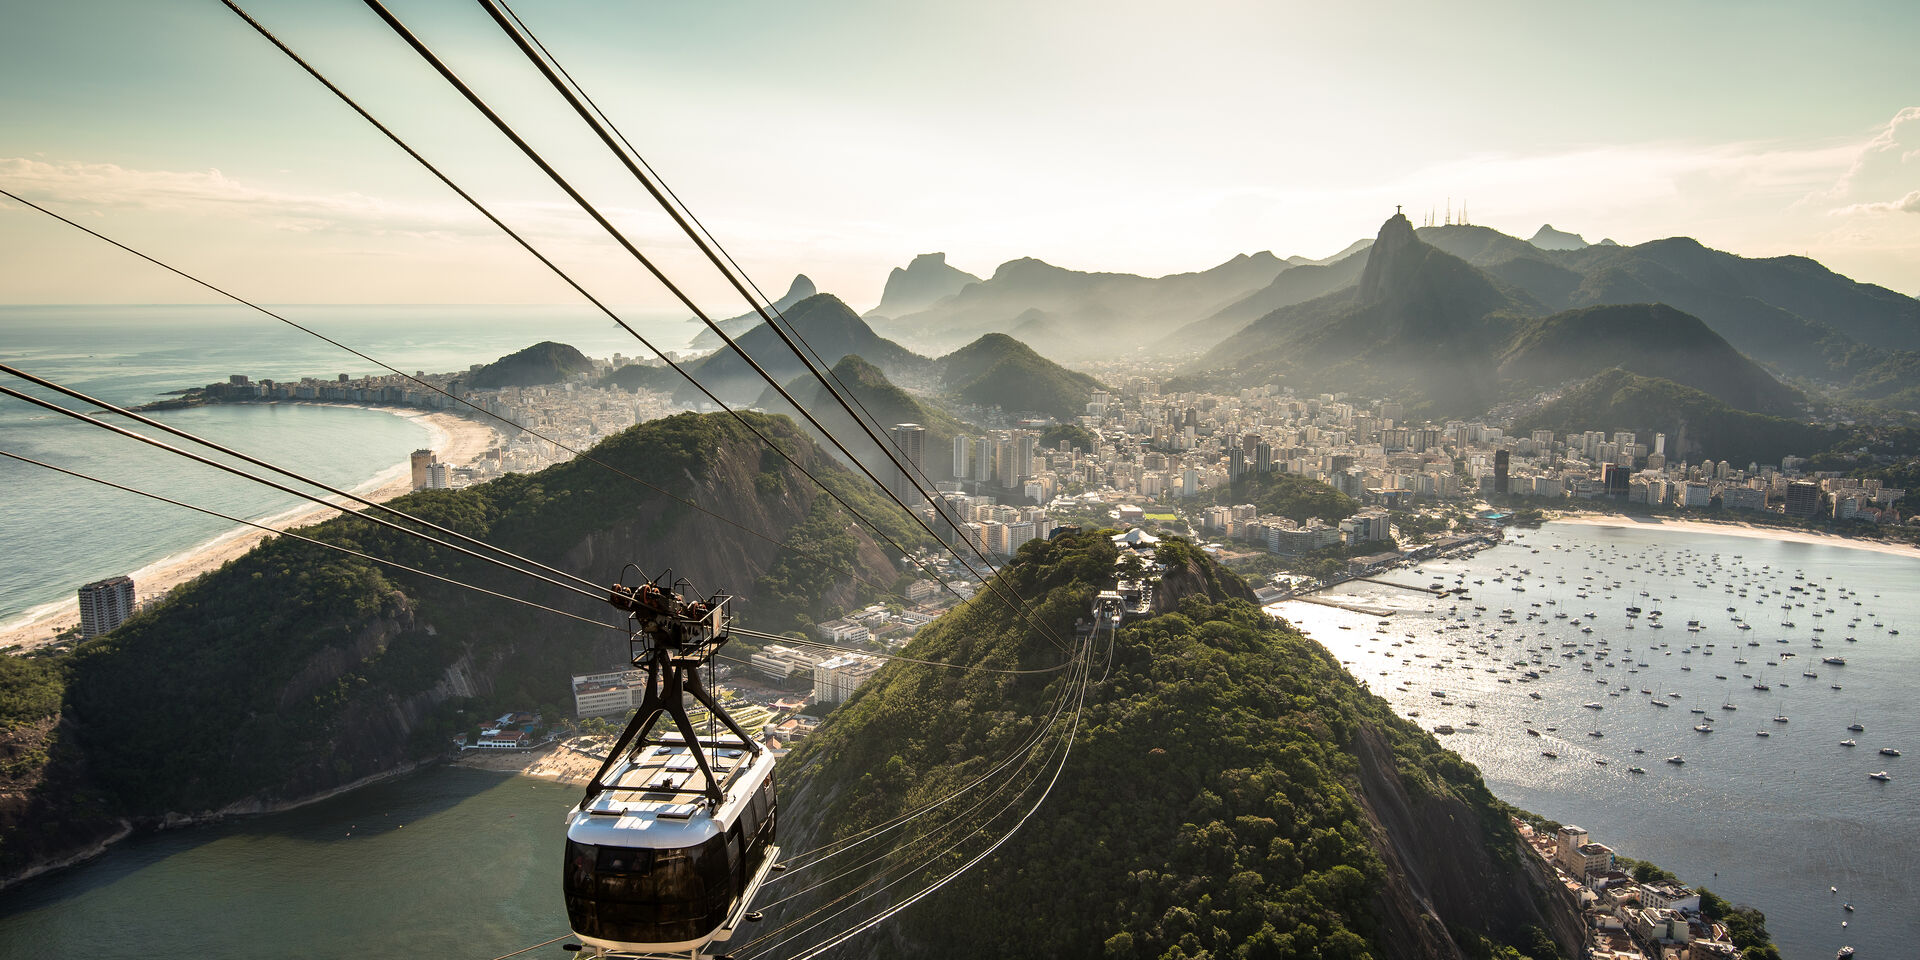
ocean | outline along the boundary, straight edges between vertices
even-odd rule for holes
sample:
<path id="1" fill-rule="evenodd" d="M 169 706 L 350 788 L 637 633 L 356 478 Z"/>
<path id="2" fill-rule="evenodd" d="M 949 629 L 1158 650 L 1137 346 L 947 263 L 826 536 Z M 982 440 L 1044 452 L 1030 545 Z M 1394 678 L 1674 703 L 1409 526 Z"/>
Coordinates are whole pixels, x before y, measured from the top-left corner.
<path id="1" fill-rule="evenodd" d="M 1920 719 L 1910 707 L 1920 637 L 1920 559 L 1834 547 L 1677 531 L 1552 524 L 1473 557 L 1389 573 L 1395 582 L 1464 584 L 1471 599 L 1437 606 L 1417 592 L 1364 583 L 1335 593 L 1347 601 L 1397 611 L 1387 618 L 1295 602 L 1280 611 L 1338 655 L 1369 685 L 1429 729 L 1445 722 L 1460 732 L 1441 739 L 1476 764 L 1498 796 L 1530 811 L 1582 827 L 1621 854 L 1654 861 L 1733 900 L 1762 908 L 1785 956 L 1817 960 L 1850 943 L 1866 957 L 1908 956 L 1920 935 L 1920 886 L 1908 866 L 1920 860 L 1920 770 Z M 138 838 L 89 863 L 0 892 L 0 960 L 48 956 L 243 958 L 270 951 L 298 957 L 339 957 L 422 950 L 458 957 L 494 957 L 566 932 L 558 893 L 561 811 L 578 788 L 439 767 L 293 811 Z M 1911 756 L 1880 757 L 1879 746 L 1900 747 Z M 555 944 L 526 956 L 565 957 Z M 1630 631 L 1625 606 L 1644 608 Z M 1825 655 L 1845 656 L 1845 667 L 1820 664 Z M 1646 626 L 1657 606 L 1664 629 Z M 1885 768 L 1891 783 L 1866 779 Z M 1694 732 L 1704 717 L 1716 732 Z"/>
<path id="2" fill-rule="evenodd" d="M 1785 956 L 1819 959 L 1850 943 L 1865 957 L 1910 956 L 1920 929 L 1920 793 L 1920 713 L 1913 710 L 1912 689 L 1920 674 L 1920 556 L 1636 526 L 1624 528 L 1552 523 L 1467 559 L 1434 561 L 1384 575 L 1397 583 L 1468 588 L 1466 598 L 1437 602 L 1415 591 L 1368 583 L 1347 584 L 1325 596 L 1391 614 L 1388 617 L 1293 601 L 1274 608 L 1327 647 L 1372 689 L 1428 730 L 1445 723 L 1457 732 L 1439 738 L 1478 767 L 1496 796 L 1534 813 L 1582 828 L 1620 854 L 1654 862 L 1735 902 L 1760 907 Z M 1884 769 L 1889 783 L 1867 777 Z"/>
<path id="3" fill-rule="evenodd" d="M 277 379 L 385 373 L 379 367 L 244 307 L 218 306 L 0 306 L 0 361 L 119 405 L 135 405 L 236 374 Z M 82 583 L 131 571 L 207 542 L 235 525 L 13 461 L 0 462 L 0 624 L 15 622 L 47 604 L 67 602 Z M 641 344 L 588 307 L 296 306 L 276 309 L 296 320 L 403 371 L 448 372 L 483 363 L 546 339 L 569 343 L 591 356 L 644 355 Z M 154 418 L 343 488 L 370 487 L 396 471 L 430 436 L 422 426 L 378 410 L 322 405 L 281 404 L 208 407 L 157 414 Z M 0 396 L 0 448 L 254 520 L 273 517 L 305 502 L 30 405 Z M 630 311 L 623 314 L 662 349 L 686 349 L 698 326 L 685 317 Z M 7 378 L 14 385 L 50 399 L 62 398 Z"/>

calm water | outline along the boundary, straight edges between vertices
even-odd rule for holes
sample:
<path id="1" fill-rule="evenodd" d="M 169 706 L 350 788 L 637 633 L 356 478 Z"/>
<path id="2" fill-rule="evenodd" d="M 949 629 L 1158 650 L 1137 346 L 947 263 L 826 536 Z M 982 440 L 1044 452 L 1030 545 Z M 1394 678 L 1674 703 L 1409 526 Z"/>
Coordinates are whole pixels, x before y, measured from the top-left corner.
<path id="1" fill-rule="evenodd" d="M 378 368 L 298 331 L 238 307 L 0 307 L 0 360 L 113 403 L 131 405 L 237 374 L 278 379 L 381 373 Z M 70 599 L 80 583 L 127 572 L 209 540 L 233 525 L 5 459 L 0 467 L 0 624 L 43 604 Z M 546 338 L 571 343 L 592 357 L 641 353 L 639 344 L 606 320 L 566 307 L 288 307 L 284 314 L 403 370 L 444 372 L 486 362 Z M 356 487 L 394 469 L 430 437 L 423 427 L 384 412 L 324 406 L 266 405 L 208 408 L 159 414 L 158 419 L 341 487 Z M 303 502 L 16 400 L 0 396 L 0 448 L 247 518 L 260 520 Z M 636 325 L 665 349 L 683 348 L 695 329 L 684 320 L 642 316 Z"/>
<path id="2" fill-rule="evenodd" d="M 1585 828 L 1621 854 L 1654 861 L 1733 900 L 1761 907 L 1785 955 L 1816 959 L 1852 943 L 1866 956 L 1909 956 L 1920 935 L 1920 792 L 1920 720 L 1911 697 L 1920 669 L 1920 558 L 1739 537 L 1552 524 L 1467 560 L 1434 562 L 1388 574 L 1398 582 L 1470 587 L 1472 599 L 1437 604 L 1417 593 L 1372 584 L 1341 589 L 1342 599 L 1399 611 L 1386 618 L 1300 603 L 1281 604 L 1280 612 L 1327 646 L 1376 691 L 1428 728 L 1445 723 L 1459 731 L 1441 740 L 1477 765 L 1496 794 L 1527 810 Z M 1883 745 L 1904 751 L 1903 758 L 1880 756 Z M 1877 783 L 1866 775 L 1882 769 L 1893 781 Z M 1821 663 L 1830 654 L 1846 658 L 1844 667 Z M 1665 628 L 1649 628 L 1654 608 Z"/>
<path id="3" fill-rule="evenodd" d="M 146 837 L 122 845 L 95 863 L 33 881 L 0 896 L 0 960 L 39 960 L 50 956 L 248 960 L 265 956 L 299 958 L 441 956 L 463 960 L 494 957 L 567 933 L 558 887 L 565 808 L 579 798 L 577 788 L 465 769 L 436 769 L 282 814 Z M 555 945 L 523 955 L 530 958 L 571 956 Z"/>

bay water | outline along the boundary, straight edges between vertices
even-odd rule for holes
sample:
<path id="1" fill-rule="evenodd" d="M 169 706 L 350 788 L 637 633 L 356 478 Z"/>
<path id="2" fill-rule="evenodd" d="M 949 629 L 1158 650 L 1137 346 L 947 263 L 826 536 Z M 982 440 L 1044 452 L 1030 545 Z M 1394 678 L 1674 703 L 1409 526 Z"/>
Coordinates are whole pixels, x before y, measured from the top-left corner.
<path id="1" fill-rule="evenodd" d="M 1495 795 L 1533 813 L 1579 826 L 1620 854 L 1654 862 L 1733 901 L 1760 907 L 1785 956 L 1821 959 L 1850 944 L 1869 957 L 1911 956 L 1920 930 L 1920 772 L 1920 717 L 1912 696 L 1920 669 L 1920 555 L 1638 526 L 1613 527 L 1550 523 L 1467 559 L 1432 561 L 1382 575 L 1387 581 L 1470 591 L 1449 601 L 1378 583 L 1351 583 L 1322 596 L 1374 612 L 1349 611 L 1295 601 L 1274 609 L 1328 647 L 1354 674 L 1424 728 L 1453 727 L 1441 740 L 1477 766 Z"/>
<path id="2" fill-rule="evenodd" d="M 136 405 L 242 373 L 256 380 L 371 375 L 387 372 L 298 330 L 237 306 L 40 307 L 0 306 L 0 361 L 117 405 Z M 14 461 L 0 462 L 0 624 L 13 622 L 45 604 L 69 601 L 81 583 L 129 572 L 217 537 L 236 525 Z M 438 307 L 410 306 L 301 306 L 278 308 L 282 314 L 408 373 L 459 371 L 546 339 L 570 343 L 590 356 L 641 355 L 645 348 L 599 315 L 573 307 Z M 410 452 L 429 441 L 426 428 L 389 412 L 334 405 L 249 404 L 161 412 L 154 418 L 343 488 L 370 487 L 401 470 Z M 305 502 L 9 397 L 0 397 L 0 448 L 255 521 L 271 517 Z M 670 316 L 636 313 L 630 321 L 663 349 L 683 349 L 696 331 L 693 323 Z M 5 377 L 10 385 L 75 409 L 83 405 Z"/>

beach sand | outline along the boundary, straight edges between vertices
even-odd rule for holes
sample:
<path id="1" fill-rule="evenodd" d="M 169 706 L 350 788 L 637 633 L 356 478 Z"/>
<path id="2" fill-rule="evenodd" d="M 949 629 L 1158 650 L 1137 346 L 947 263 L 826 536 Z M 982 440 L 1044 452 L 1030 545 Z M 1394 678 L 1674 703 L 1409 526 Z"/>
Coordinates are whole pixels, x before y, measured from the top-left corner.
<path id="1" fill-rule="evenodd" d="M 239 527 L 218 537 L 130 572 L 141 600 L 157 596 L 247 553 L 269 535 L 254 527 Z M 444 413 L 381 407 L 370 408 L 416 421 L 430 432 L 430 446 L 439 461 L 457 466 L 468 464 L 497 442 L 498 434 L 490 425 Z M 19 653 L 53 642 L 57 634 L 79 624 L 77 600 L 70 598 L 55 608 L 43 608 L 35 615 L 0 627 L 0 650 L 18 644 L 10 653 Z M 410 462 L 389 468 L 351 492 L 376 502 L 383 502 L 411 492 Z M 309 525 L 339 514 L 337 510 L 309 503 L 260 522 L 279 531 Z"/>
<path id="2" fill-rule="evenodd" d="M 1551 516 L 1550 521 L 1556 523 L 1640 529 L 1655 528 L 1673 531 L 1762 539 L 1863 550 L 1920 559 L 1920 549 L 1911 544 L 1847 537 L 1811 531 L 1790 529 L 1739 522 L 1713 522 L 1693 520 L 1615 515 L 1572 514 Z"/>
<path id="3" fill-rule="evenodd" d="M 460 766 L 514 773 L 534 778 L 552 780 L 563 784 L 586 783 L 600 767 L 611 737 L 580 737 L 533 750 L 496 753 L 477 750 L 466 751 L 456 762 Z"/>

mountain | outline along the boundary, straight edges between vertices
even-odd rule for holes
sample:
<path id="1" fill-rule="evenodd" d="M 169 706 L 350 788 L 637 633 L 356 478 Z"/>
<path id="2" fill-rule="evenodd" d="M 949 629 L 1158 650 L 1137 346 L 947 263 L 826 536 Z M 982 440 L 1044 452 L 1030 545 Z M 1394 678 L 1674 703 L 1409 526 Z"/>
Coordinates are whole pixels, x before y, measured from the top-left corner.
<path id="1" fill-rule="evenodd" d="M 1843 438 L 1844 432 L 1732 408 L 1709 394 L 1665 379 L 1644 377 L 1616 368 L 1600 373 L 1537 411 L 1516 418 L 1512 430 L 1516 436 L 1543 429 L 1563 433 L 1591 430 L 1627 430 L 1641 436 L 1666 433 L 1668 460 L 1698 462 L 1707 458 L 1741 464 L 1776 464 L 1785 456 L 1825 450 Z"/>
<path id="2" fill-rule="evenodd" d="M 235 812 L 259 812 L 397 771 L 444 753 L 447 738 L 507 709 L 535 709 L 558 718 L 571 701 L 567 677 L 627 662 L 627 636 L 610 607 L 419 541 L 351 514 L 302 529 L 300 533 L 586 617 L 584 624 L 279 536 L 196 580 L 105 636 L 81 642 L 38 677 L 0 669 L 0 685 L 29 686 L 32 717 L 5 716 L 0 743 L 0 884 L 38 865 L 77 855 L 123 828 Z M 737 593 L 740 621 L 775 631 L 803 628 L 876 596 L 860 582 L 892 583 L 897 569 L 868 533 L 730 416 L 689 414 L 652 421 L 607 438 L 584 456 L 533 474 L 515 474 L 458 491 L 425 491 L 395 500 L 393 506 L 598 583 L 615 583 L 630 560 L 654 574 L 667 565 L 705 589 Z M 906 545 L 918 544 L 904 521 L 785 420 L 746 413 L 747 419 Z M 731 522 L 695 512 L 674 498 L 698 504 Z"/>
<path id="3" fill-rule="evenodd" d="M 786 293 L 772 303 L 770 313 L 784 313 L 805 299 L 813 296 L 818 292 L 813 282 L 805 274 L 798 274 L 791 283 Z M 743 314 L 719 321 L 717 325 L 731 338 L 738 339 L 749 330 L 763 322 L 757 311 L 749 311 Z M 691 348 L 697 350 L 709 350 L 721 348 L 725 345 L 719 336 L 703 325 L 690 344 Z"/>
<path id="4" fill-rule="evenodd" d="M 561 382 L 576 375 L 591 371 L 592 362 L 571 345 L 545 341 L 511 354 L 484 366 L 470 376 L 469 386 L 479 389 L 536 386 Z"/>
<path id="5" fill-rule="evenodd" d="M 1326 263 L 1306 262 L 1282 271 L 1270 284 L 1204 318 L 1179 328 L 1156 345 L 1161 352 L 1175 356 L 1205 351 L 1237 333 L 1255 320 L 1275 310 L 1318 298 L 1356 283 L 1367 258 L 1356 253 Z M 1371 241 L 1359 245 L 1361 252 L 1371 245 Z"/>
<path id="6" fill-rule="evenodd" d="M 1855 282 L 1803 257 L 1747 258 L 1709 248 L 1688 237 L 1667 238 L 1629 247 L 1606 241 L 1578 249 L 1550 250 L 1480 227 L 1423 228 L 1422 239 L 1448 250 L 1557 310 L 1608 304 L 1665 303 L 1694 316 L 1744 354 L 1784 374 L 1823 382 L 1851 399 L 1910 406 L 1920 402 L 1920 301 L 1877 286 Z"/>
<path id="7" fill-rule="evenodd" d="M 1207 271 L 1150 278 L 1129 274 L 1076 272 L 1029 258 L 1004 262 L 989 279 L 969 284 L 922 310 L 875 323 L 880 333 L 928 352 L 948 351 L 990 332 L 1015 334 L 1049 356 L 1068 361 L 1108 357 L 1154 344 L 1175 327 L 1211 314 L 1268 283 L 1288 265 L 1268 252 L 1238 256 Z"/>
<path id="8" fill-rule="evenodd" d="M 1325 483 L 1303 476 L 1279 472 L 1249 472 L 1228 486 L 1216 488 L 1202 495 L 1212 502 L 1223 505 L 1254 504 L 1262 515 L 1281 516 L 1303 524 L 1312 518 L 1335 524 L 1359 511 L 1362 504 Z"/>
<path id="9" fill-rule="evenodd" d="M 916 423 L 926 429 L 921 466 L 925 481 L 936 482 L 952 479 L 952 439 L 959 435 L 972 435 L 980 431 L 929 401 L 922 401 L 890 381 L 882 370 L 857 355 L 846 355 L 830 369 L 838 384 L 858 402 L 854 409 L 871 417 L 882 433 L 897 424 Z M 863 430 L 815 378 L 808 374 L 789 382 L 787 391 L 839 438 L 878 476 L 897 479 L 895 468 L 884 453 L 878 450 Z M 767 412 L 789 415 L 797 422 L 803 422 L 782 397 L 769 388 L 755 405 Z"/>
<path id="10" fill-rule="evenodd" d="M 956 867 L 1005 832 L 1049 783 L 1047 798 L 993 855 L 890 923 L 886 943 L 869 954 L 939 960 L 993 956 L 1149 960 L 1162 957 L 1547 958 L 1575 954 L 1584 932 L 1577 911 L 1520 841 L 1504 809 L 1471 766 L 1367 692 L 1324 648 L 1257 608 L 1245 584 L 1185 541 L 1168 540 L 1160 547 L 1152 613 L 1096 641 L 1090 689 L 1079 699 L 1074 671 L 1020 678 L 897 662 L 888 664 L 785 760 L 782 835 L 798 849 L 818 849 L 922 809 L 930 812 L 868 846 L 917 871 Z M 1117 553 L 1103 530 L 1032 541 L 998 575 L 1050 630 L 1067 639 L 1097 591 L 1111 584 Z M 928 661 L 1037 671 L 1064 658 L 1046 635 L 985 591 L 922 630 L 904 653 Z M 768 911 L 775 926 L 832 902 L 868 875 L 857 871 Z M 987 786 L 928 808 L 979 777 Z"/>
<path id="11" fill-rule="evenodd" d="M 789 328 L 814 349 L 814 363 L 829 367 L 848 354 L 856 354 L 893 375 L 924 369 L 929 361 L 882 337 L 844 303 L 830 294 L 815 294 L 783 311 Z M 753 402 L 769 384 L 731 349 L 723 349 L 702 360 L 695 368 L 696 375 L 721 399 L 744 404 Z M 781 384 L 807 373 L 806 367 L 773 329 L 761 323 L 736 339 L 736 343 Z"/>
<path id="12" fill-rule="evenodd" d="M 1498 394 L 1493 368 L 1496 359 L 1525 318 L 1551 312 L 1533 298 L 1420 239 L 1404 214 L 1387 219 L 1366 255 L 1359 279 L 1352 287 L 1270 312 L 1186 367 L 1168 388 L 1185 389 L 1204 384 L 1217 387 L 1280 382 L 1305 390 L 1349 390 L 1366 394 L 1403 396 L 1413 408 L 1439 414 L 1483 412 Z"/>
<path id="13" fill-rule="evenodd" d="M 889 274 L 880 303 L 868 313 L 869 317 L 893 317 L 919 311 L 946 297 L 953 295 L 970 283 L 980 283 L 980 278 L 947 264 L 944 252 L 917 255 L 906 268 L 895 268 Z"/>
<path id="14" fill-rule="evenodd" d="M 1082 414 L 1094 391 L 1107 389 L 1091 376 L 1069 370 L 1045 358 L 1020 341 L 1004 334 L 988 334 L 935 362 L 946 391 L 967 403 L 999 407 L 1008 414 L 1039 413 L 1067 422 Z"/>
<path id="15" fill-rule="evenodd" d="M 1549 224 L 1543 224 L 1527 242 L 1538 248 L 1548 250 L 1576 250 L 1591 246 L 1579 234 L 1563 232 L 1555 229 Z"/>
<path id="16" fill-rule="evenodd" d="M 1571 380 L 1583 380 L 1609 368 L 1622 367 L 1644 377 L 1663 378 L 1707 393 L 1733 408 L 1783 416 L 1799 415 L 1807 403 L 1800 391 L 1784 385 L 1740 353 L 1698 319 L 1661 303 L 1592 307 L 1560 313 L 1525 324 L 1500 360 L 1499 373 L 1502 378 L 1540 386 L 1552 386 Z"/>

